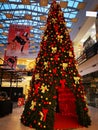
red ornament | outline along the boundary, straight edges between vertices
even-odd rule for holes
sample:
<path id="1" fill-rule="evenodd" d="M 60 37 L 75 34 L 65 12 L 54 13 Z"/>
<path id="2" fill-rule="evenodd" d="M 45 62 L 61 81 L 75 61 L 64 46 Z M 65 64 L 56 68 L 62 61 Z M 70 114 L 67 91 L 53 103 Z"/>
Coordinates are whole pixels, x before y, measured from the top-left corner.
<path id="1" fill-rule="evenodd" d="M 34 88 L 35 86 L 35 91 L 33 92 L 38 93 L 38 88 L 40 87 L 40 83 L 36 84 L 35 84 Z"/>
<path id="2" fill-rule="evenodd" d="M 45 105 L 49 104 L 49 103 L 45 101 L 44 103 Z"/>
<path id="3" fill-rule="evenodd" d="M 78 88 L 79 93 L 80 92 L 80 88 Z"/>
<path id="4" fill-rule="evenodd" d="M 61 87 L 64 88 L 65 86 L 66 81 L 67 80 L 63 79 L 61 80 L 60 81 Z"/>
<path id="5" fill-rule="evenodd" d="M 44 56 L 47 56 L 47 53 L 44 53 Z"/>
<path id="6" fill-rule="evenodd" d="M 53 99 L 57 99 L 57 96 L 55 95 L 54 94 Z"/>
<path id="7" fill-rule="evenodd" d="M 54 62 L 51 63 L 54 64 Z"/>
<path id="8" fill-rule="evenodd" d="M 36 123 L 36 120 L 34 120 L 34 123 Z"/>
<path id="9" fill-rule="evenodd" d="M 63 48 L 61 48 L 62 52 L 64 52 L 66 50 Z"/>
<path id="10" fill-rule="evenodd" d="M 55 86 L 55 89 L 58 89 L 59 87 L 60 86 Z"/>
<path id="11" fill-rule="evenodd" d="M 57 76 L 58 76 L 57 72 L 56 75 Z"/>
<path id="12" fill-rule="evenodd" d="M 57 61 L 59 57 L 59 55 L 55 55 L 54 58 L 55 61 Z"/>
<path id="13" fill-rule="evenodd" d="M 32 125 L 28 126 L 31 128 L 32 128 Z"/>
<path id="14" fill-rule="evenodd" d="M 62 72 L 62 76 L 65 76 L 64 72 L 63 74 Z"/>
<path id="15" fill-rule="evenodd" d="M 42 128 L 42 124 L 40 124 L 40 128 Z"/>
<path id="16" fill-rule="evenodd" d="M 56 74 L 57 69 L 55 67 L 53 70 L 54 75 L 55 74 Z"/>
<path id="17" fill-rule="evenodd" d="M 83 109 L 86 111 L 88 111 L 88 108 L 86 107 Z"/>
<path id="18" fill-rule="evenodd" d="M 44 115 L 43 121 L 47 120 L 46 119 L 47 113 L 48 113 L 48 109 L 43 108 L 42 111 Z"/>
<path id="19" fill-rule="evenodd" d="M 50 82 L 50 86 L 52 83 L 53 82 Z"/>
<path id="20" fill-rule="evenodd" d="M 50 74 L 50 76 L 53 76 L 53 74 Z"/>
<path id="21" fill-rule="evenodd" d="M 55 83 L 58 81 L 54 80 L 54 84 Z"/>

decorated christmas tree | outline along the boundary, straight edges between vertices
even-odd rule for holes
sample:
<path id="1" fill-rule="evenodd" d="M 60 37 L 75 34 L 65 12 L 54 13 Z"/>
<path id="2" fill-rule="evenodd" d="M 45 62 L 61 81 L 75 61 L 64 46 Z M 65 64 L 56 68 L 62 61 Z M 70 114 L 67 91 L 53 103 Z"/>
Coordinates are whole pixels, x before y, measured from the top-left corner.
<path id="1" fill-rule="evenodd" d="M 49 11 L 46 25 L 46 29 L 40 45 L 40 50 L 36 59 L 36 65 L 32 76 L 32 80 L 30 88 L 24 109 L 24 110 L 21 116 L 21 121 L 23 124 L 32 128 L 36 128 L 36 130 L 53 130 L 54 127 L 55 113 L 58 112 L 64 116 L 73 118 L 74 117 L 78 118 L 78 123 L 82 126 L 87 127 L 92 123 L 88 114 L 88 109 L 85 96 L 84 88 L 81 81 L 81 77 L 78 72 L 77 67 L 77 61 L 76 63 L 73 47 L 72 41 L 70 39 L 69 33 L 66 27 L 66 23 L 60 5 L 54 0 L 52 3 Z"/>

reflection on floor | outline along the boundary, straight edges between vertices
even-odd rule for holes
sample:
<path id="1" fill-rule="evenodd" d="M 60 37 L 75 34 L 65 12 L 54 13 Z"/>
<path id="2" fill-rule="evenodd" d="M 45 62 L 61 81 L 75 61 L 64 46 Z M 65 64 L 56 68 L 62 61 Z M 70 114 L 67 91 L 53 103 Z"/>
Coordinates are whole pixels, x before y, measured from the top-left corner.
<path id="1" fill-rule="evenodd" d="M 17 107 L 19 108 L 14 108 L 13 111 L 13 113 L 1 118 L 0 119 L 0 130 L 36 130 L 31 128 L 30 128 L 23 125 L 22 124 L 20 121 L 20 116 L 23 110 L 23 107 Z M 90 107 L 89 108 L 92 121 L 92 125 L 88 128 L 79 128 L 75 130 L 97 130 L 98 130 L 98 108 Z M 61 129 L 56 129 L 59 130 L 63 130 Z M 74 130 L 76 129 L 72 129 Z"/>

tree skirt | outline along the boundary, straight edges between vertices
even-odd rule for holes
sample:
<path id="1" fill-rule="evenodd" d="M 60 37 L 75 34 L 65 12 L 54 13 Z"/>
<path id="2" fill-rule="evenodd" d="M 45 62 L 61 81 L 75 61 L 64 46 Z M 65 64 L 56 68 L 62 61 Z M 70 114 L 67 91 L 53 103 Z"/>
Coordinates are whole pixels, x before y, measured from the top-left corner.
<path id="1" fill-rule="evenodd" d="M 54 129 L 64 129 L 75 128 L 73 129 L 78 128 L 81 126 L 78 124 L 78 121 L 76 117 L 67 117 L 62 115 L 58 113 L 56 113 L 55 116 Z"/>

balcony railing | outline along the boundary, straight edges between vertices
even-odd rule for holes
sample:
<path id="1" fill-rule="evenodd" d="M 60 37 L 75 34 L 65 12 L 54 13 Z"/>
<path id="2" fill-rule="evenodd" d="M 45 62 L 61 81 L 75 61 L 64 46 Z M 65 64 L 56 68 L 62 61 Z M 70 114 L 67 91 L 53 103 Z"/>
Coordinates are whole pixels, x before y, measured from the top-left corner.
<path id="1" fill-rule="evenodd" d="M 81 64 L 89 59 L 95 55 L 98 54 L 98 42 L 96 43 L 92 46 L 84 51 L 82 55 L 78 58 L 77 57 L 78 64 Z"/>

